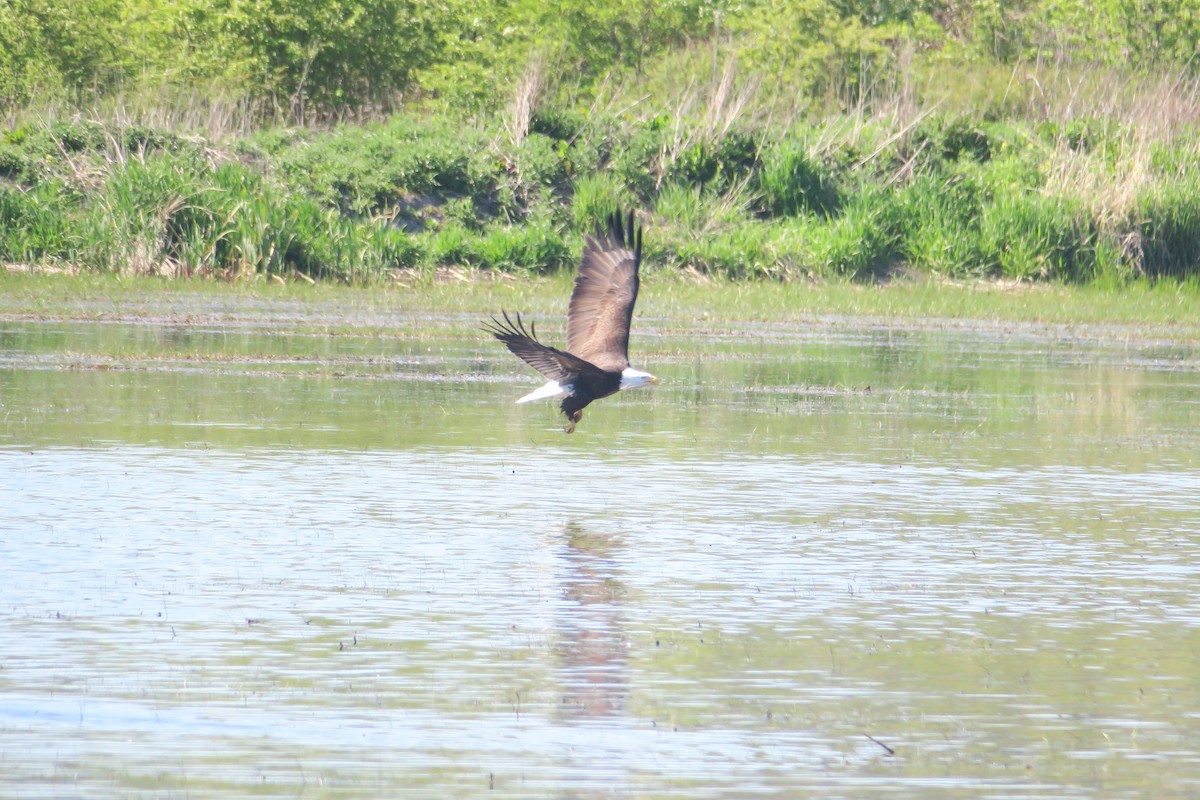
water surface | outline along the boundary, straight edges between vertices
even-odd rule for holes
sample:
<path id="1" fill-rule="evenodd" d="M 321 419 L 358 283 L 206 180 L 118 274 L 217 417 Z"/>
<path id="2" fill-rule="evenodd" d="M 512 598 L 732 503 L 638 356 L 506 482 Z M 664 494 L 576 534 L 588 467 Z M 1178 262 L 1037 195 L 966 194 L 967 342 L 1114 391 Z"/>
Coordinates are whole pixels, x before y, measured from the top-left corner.
<path id="1" fill-rule="evenodd" d="M 513 405 L 538 379 L 455 315 L 429 316 L 426 334 L 323 335 L 293 330 L 298 313 L 255 306 L 238 315 L 107 322 L 0 322 L 0 777 L 5 797 L 913 797 L 1191 798 L 1200 793 L 1200 358 L 1194 346 L 1052 337 L 1028 330 L 923 329 L 638 319 L 634 359 L 664 384 L 597 403 L 570 437 L 550 404 Z"/>

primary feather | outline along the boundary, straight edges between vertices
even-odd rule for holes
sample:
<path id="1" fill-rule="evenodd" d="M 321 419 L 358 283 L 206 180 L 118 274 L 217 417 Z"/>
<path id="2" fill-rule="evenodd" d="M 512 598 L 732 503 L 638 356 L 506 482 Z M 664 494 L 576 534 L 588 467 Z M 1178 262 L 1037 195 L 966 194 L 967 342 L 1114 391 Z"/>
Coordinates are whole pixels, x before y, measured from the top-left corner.
<path id="1" fill-rule="evenodd" d="M 562 383 L 571 381 L 581 373 L 600 371 L 596 366 L 570 353 L 543 344 L 536 339 L 534 325 L 527 330 L 518 313 L 515 322 L 503 311 L 503 322 L 492 318 L 492 324 L 485 324 L 485 328 L 508 347 L 508 349 L 550 380 Z"/>
<path id="2" fill-rule="evenodd" d="M 628 340 L 633 310 L 639 287 L 639 269 L 641 254 L 641 231 L 634 228 L 634 218 L 632 210 L 624 224 L 619 213 L 614 212 L 608 219 L 607 232 L 599 237 L 588 236 L 568 309 L 568 327 L 567 350 L 607 371 L 619 371 L 629 366 L 628 353 Z"/>

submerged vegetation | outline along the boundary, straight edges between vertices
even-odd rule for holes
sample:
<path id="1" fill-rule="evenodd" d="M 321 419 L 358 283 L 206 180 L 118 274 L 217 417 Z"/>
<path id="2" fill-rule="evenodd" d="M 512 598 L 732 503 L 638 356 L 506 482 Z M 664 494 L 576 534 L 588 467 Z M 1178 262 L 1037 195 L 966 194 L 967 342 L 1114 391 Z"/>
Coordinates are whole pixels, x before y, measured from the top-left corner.
<path id="1" fill-rule="evenodd" d="M 616 204 L 641 208 L 648 226 L 647 255 L 652 267 L 723 278 L 878 280 L 900 275 L 1126 284 L 1136 278 L 1196 279 L 1200 269 L 1200 81 L 1193 75 L 1200 6 L 1110 0 L 1100 3 L 1028 1 L 1015 10 L 988 3 L 806 1 L 801 3 L 620 2 L 598 11 L 585 4 L 482 3 L 328 2 L 109 4 L 96 25 L 65 25 L 98 4 L 23 0 L 24 15 L 0 8 L 0 109 L 9 122 L 0 135 L 0 261 L 7 269 L 56 267 L 118 273 L 412 280 L 440 266 L 541 273 L 559 270 L 577 259 L 583 236 Z"/>
<path id="2" fill-rule="evenodd" d="M 643 279 L 634 326 L 639 335 L 663 336 L 681 323 L 719 335 L 742 322 L 813 325 L 821 329 L 874 326 L 898 329 L 947 328 L 1115 341 L 1200 342 L 1200 316 L 1195 313 L 1200 287 L 1196 281 L 1136 281 L 1114 291 L 1108 285 L 989 281 L 899 280 L 877 285 L 838 279 L 819 283 L 704 279 L 659 269 Z M 4 278 L 0 301 L 0 319 L 179 324 L 237 325 L 253 318 L 270 328 L 281 321 L 300 333 L 425 337 L 431 313 L 448 330 L 471 341 L 481 341 L 480 323 L 501 308 L 521 309 L 551 343 L 563 336 L 561 324 L 574 275 L 566 271 L 533 277 L 477 272 L 471 275 L 445 270 L 400 282 L 355 285 L 281 280 L 222 281 L 165 281 L 94 272 L 68 277 L 55 274 L 11 273 Z"/>

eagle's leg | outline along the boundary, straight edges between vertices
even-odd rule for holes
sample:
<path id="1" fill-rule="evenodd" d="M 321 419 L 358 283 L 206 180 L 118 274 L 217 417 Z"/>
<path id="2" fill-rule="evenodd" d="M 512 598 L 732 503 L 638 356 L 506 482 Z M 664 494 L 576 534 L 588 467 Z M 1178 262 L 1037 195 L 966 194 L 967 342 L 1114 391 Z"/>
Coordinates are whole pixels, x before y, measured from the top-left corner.
<path id="1" fill-rule="evenodd" d="M 574 432 L 577 424 L 581 419 L 583 415 L 582 410 L 575 410 L 567 415 L 568 417 L 569 423 L 565 429 L 565 432 L 569 434 Z"/>

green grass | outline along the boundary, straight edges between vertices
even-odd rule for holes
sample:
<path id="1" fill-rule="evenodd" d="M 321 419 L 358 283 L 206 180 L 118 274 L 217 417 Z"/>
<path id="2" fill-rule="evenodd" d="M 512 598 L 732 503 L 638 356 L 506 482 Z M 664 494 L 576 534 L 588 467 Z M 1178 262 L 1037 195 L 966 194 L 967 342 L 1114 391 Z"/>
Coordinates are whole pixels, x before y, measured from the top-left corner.
<path id="1" fill-rule="evenodd" d="M 698 280 L 659 270 L 645 275 L 634 326 L 700 319 L 717 331 L 728 322 L 744 321 L 836 327 L 875 325 L 928 329 L 965 327 L 1006 334 L 1018 326 L 1052 335 L 1112 339 L 1162 339 L 1200 342 L 1200 282 L 1171 280 L 1082 285 L 898 279 L 878 286 L 845 280 L 821 282 L 736 281 L 720 278 Z M 479 321 L 503 309 L 534 317 L 548 334 L 562 329 L 572 278 L 567 271 L 544 277 L 497 277 L 495 273 L 466 271 L 463 279 L 443 280 L 428 272 L 415 274 L 401 284 L 354 286 L 261 278 L 235 283 L 223 281 L 181 281 L 87 273 L 79 275 L 8 273 L 0 275 L 0 319 L 57 319 L 170 320 L 176 314 L 182 324 L 205 299 L 222 298 L 219 308 L 242 317 L 239 302 L 267 320 L 277 309 L 294 316 L 296 302 L 307 308 L 314 331 L 372 331 L 358 319 L 383 314 L 389 330 L 420 336 L 419 313 L 461 314 L 464 335 L 473 335 Z"/>
<path id="2" fill-rule="evenodd" d="M 0 161 L 0 263 L 63 265 L 104 272 L 190 276 L 306 275 L 317 279 L 369 283 L 401 270 L 467 266 L 517 274 L 567 269 L 578 257 L 585 237 L 617 206 L 638 208 L 647 227 L 646 248 L 657 267 L 736 280 L 851 279 L 869 282 L 898 271 L 959 280 L 991 278 L 1080 283 L 1138 277 L 1188 279 L 1200 275 L 1200 183 L 1190 166 L 1200 155 L 1200 133 L 1186 125 L 1152 134 L 1119 124 L 1004 122 L 927 114 L 906 122 L 896 115 L 867 119 L 843 115 L 781 133 L 764 124 L 710 131 L 701 118 L 595 116 L 579 127 L 550 126 L 518 139 L 496 127 L 410 113 L 376 124 L 256 134 L 222 144 L 119 123 L 59 122 L 26 125 L 5 135 Z"/>

